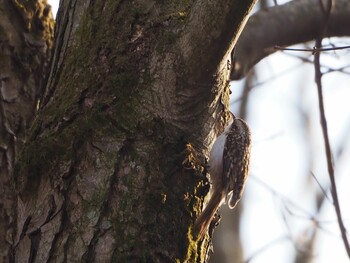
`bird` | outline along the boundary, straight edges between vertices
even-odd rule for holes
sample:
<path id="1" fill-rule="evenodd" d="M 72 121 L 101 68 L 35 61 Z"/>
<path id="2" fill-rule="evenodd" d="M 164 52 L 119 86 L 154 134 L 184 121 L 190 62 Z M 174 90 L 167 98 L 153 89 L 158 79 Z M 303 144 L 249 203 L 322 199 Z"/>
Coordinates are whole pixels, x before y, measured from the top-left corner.
<path id="1" fill-rule="evenodd" d="M 196 220 L 194 226 L 194 232 L 197 239 L 201 240 L 210 224 L 217 210 L 223 203 L 227 203 L 230 209 L 234 208 L 241 198 L 249 172 L 251 145 L 251 132 L 247 123 L 242 118 L 236 118 L 230 111 L 230 118 L 229 123 L 222 134 L 218 136 L 213 145 L 210 152 L 208 164 L 209 180 L 211 187 L 209 192 L 210 196 L 209 200 L 203 211 Z"/>

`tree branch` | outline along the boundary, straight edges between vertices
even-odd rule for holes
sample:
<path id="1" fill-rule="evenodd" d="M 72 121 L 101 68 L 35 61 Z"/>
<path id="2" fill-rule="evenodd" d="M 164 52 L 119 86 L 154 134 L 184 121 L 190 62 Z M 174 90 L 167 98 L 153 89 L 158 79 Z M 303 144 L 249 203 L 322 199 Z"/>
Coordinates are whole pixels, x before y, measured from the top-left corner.
<path id="1" fill-rule="evenodd" d="M 331 192 L 333 200 L 333 205 L 335 209 L 337 216 L 339 226 L 345 248 L 348 255 L 350 258 L 350 248 L 349 243 L 347 238 L 346 229 L 343 222 L 339 203 L 336 185 L 333 165 L 332 160 L 332 156 L 329 139 L 328 134 L 327 122 L 325 116 L 323 99 L 322 90 L 321 76 L 322 76 L 320 69 L 320 53 L 315 53 L 315 76 L 317 87 L 318 92 L 320 113 L 321 119 L 321 123 L 324 139 L 329 177 L 331 182 Z M 320 47 L 321 41 L 317 41 L 318 46 Z"/>
<path id="2" fill-rule="evenodd" d="M 180 44 L 184 61 L 187 66 L 188 64 L 194 78 L 206 79 L 216 73 L 220 67 L 220 63 L 229 55 L 241 32 L 249 16 L 248 16 L 256 1 L 257 0 L 242 1 L 223 0 L 219 1 L 197 1 L 191 12 L 183 34 L 180 40 Z M 210 17 L 213 19 L 206 19 Z"/>
<path id="3" fill-rule="evenodd" d="M 236 46 L 235 53 L 235 59 L 231 76 L 232 81 L 244 77 L 251 68 L 261 60 L 276 51 L 272 48 L 277 45 L 282 46 L 288 46 L 312 40 L 316 38 L 320 33 L 320 24 L 322 23 L 323 15 L 319 7 L 319 0 L 312 0 L 308 1 L 291 1 L 286 4 L 269 8 L 258 12 L 250 18 Z M 332 11 L 324 37 L 345 36 L 350 36 L 350 2 L 346 0 L 337 0 Z"/>
<path id="4" fill-rule="evenodd" d="M 346 229 L 344 225 L 341 213 L 336 186 L 332 156 L 328 133 L 327 123 L 325 115 L 322 86 L 322 77 L 320 61 L 320 52 L 316 52 L 314 57 L 315 79 L 317 90 L 319 104 L 320 116 L 320 120 L 323 134 L 326 156 L 327 161 L 328 173 L 330 178 L 331 186 L 331 192 L 333 200 L 333 204 L 336 213 L 341 234 L 345 248 L 349 258 L 350 258 L 350 248 L 349 243 L 347 237 Z M 328 25 L 333 9 L 332 7 L 335 1 L 329 0 L 326 3 L 326 10 L 321 0 L 318 1 L 321 3 L 321 9 L 324 14 L 320 17 L 324 20 L 322 22 L 323 27 L 320 27 L 321 31 L 320 36 L 316 38 L 315 47 L 318 49 L 322 47 L 322 41 L 323 37 L 327 31 Z"/>

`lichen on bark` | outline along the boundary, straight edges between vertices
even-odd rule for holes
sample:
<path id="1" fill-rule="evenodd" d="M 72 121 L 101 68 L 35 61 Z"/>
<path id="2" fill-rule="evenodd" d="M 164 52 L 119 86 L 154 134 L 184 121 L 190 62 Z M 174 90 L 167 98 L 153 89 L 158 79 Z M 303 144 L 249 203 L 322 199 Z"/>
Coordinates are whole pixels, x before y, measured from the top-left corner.
<path id="1" fill-rule="evenodd" d="M 191 226 L 200 208 L 207 186 L 202 186 L 205 181 L 204 160 L 216 129 L 211 130 L 218 118 L 224 124 L 228 93 L 226 50 L 220 57 L 199 66 L 186 60 L 181 38 L 197 28 L 188 26 L 194 14 L 195 1 L 151 1 L 63 1 L 59 14 L 51 69 L 47 84 L 40 101 L 40 109 L 30 131 L 27 144 L 20 157 L 16 171 L 19 210 L 18 214 L 16 244 L 13 248 L 14 257 L 30 258 L 32 262 L 56 261 L 123 262 L 189 262 L 202 261 L 203 256 L 192 236 Z M 218 51 L 215 41 L 209 41 L 209 47 Z M 219 38 L 226 41 L 222 47 L 230 47 L 229 38 Z"/>

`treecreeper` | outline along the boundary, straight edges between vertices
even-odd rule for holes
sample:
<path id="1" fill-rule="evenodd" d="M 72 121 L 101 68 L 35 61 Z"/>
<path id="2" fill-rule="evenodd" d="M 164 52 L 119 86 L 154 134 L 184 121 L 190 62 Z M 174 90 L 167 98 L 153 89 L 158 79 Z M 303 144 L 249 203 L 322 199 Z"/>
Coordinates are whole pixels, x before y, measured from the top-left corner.
<path id="1" fill-rule="evenodd" d="M 202 239 L 216 212 L 223 203 L 227 203 L 230 209 L 233 209 L 241 198 L 244 190 L 246 180 L 248 176 L 249 170 L 251 146 L 251 134 L 249 126 L 244 120 L 237 118 L 231 113 L 229 124 L 224 131 L 215 141 L 210 152 L 209 160 L 208 164 L 209 180 L 211 186 L 209 195 L 210 196 L 209 200 L 204 209 L 197 219 L 194 225 L 194 234 L 197 239 Z"/>

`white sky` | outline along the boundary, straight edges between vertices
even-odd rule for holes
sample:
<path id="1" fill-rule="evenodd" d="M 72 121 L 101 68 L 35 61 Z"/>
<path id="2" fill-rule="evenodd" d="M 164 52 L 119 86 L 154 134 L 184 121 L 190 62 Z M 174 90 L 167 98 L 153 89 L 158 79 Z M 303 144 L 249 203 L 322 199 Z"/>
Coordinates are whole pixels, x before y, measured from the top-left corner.
<path id="1" fill-rule="evenodd" d="M 251 173 L 243 199 L 244 209 L 241 232 L 245 253 L 247 258 L 266 246 L 267 248 L 255 256 L 249 263 L 286 263 L 293 262 L 294 245 L 302 245 L 303 238 L 307 237 L 314 229 L 313 222 L 309 219 L 310 215 L 328 222 L 321 225 L 323 230 L 317 230 L 317 242 L 313 254 L 315 263 L 327 263 L 331 262 L 342 263 L 349 262 L 340 236 L 335 214 L 332 205 L 328 202 L 322 207 L 320 215 L 314 214 L 315 208 L 313 197 L 317 184 L 313 179 L 306 179 L 307 169 L 311 166 L 312 171 L 325 188 L 330 184 L 325 163 L 323 143 L 319 120 L 318 105 L 312 65 L 301 65 L 299 61 L 282 54 L 276 54 L 261 62 L 257 67 L 259 82 L 278 76 L 276 79 L 253 89 L 250 96 L 248 121 L 252 129 L 253 138 L 252 163 Z M 325 106 L 331 141 L 332 149 L 337 149 L 341 146 L 350 146 L 349 139 L 347 135 L 350 129 L 350 77 L 344 74 L 332 73 L 323 77 Z M 349 195 L 350 175 L 349 177 L 350 153 L 349 147 L 345 148 L 340 160 L 335 157 L 336 177 L 341 207 L 345 224 L 349 228 L 350 216 Z M 347 52 L 338 52 L 339 56 L 322 55 L 322 61 L 326 62 L 334 67 L 340 67 L 342 63 L 349 63 L 350 57 Z M 309 134 L 304 135 L 303 128 L 306 124 L 301 117 L 301 112 L 309 114 Z M 232 98 L 233 102 L 240 94 L 240 83 L 232 83 Z M 60 0 L 49 0 L 55 15 Z M 266 184 L 279 194 L 275 195 L 262 184 Z M 232 104 L 232 110 L 236 113 L 238 104 Z M 297 207 L 289 204 L 287 200 L 296 203 Z M 280 74 L 288 70 L 291 74 Z M 292 242 L 285 237 L 292 237 Z M 308 144 L 312 146 L 310 151 Z"/>
<path id="2" fill-rule="evenodd" d="M 52 11 L 55 18 L 58 8 L 59 4 L 59 0 L 48 0 L 48 2 L 52 7 Z"/>
<path id="3" fill-rule="evenodd" d="M 269 243 L 282 237 L 291 237 L 293 242 L 287 239 L 270 246 L 249 263 L 282 262 L 293 262 L 293 258 L 288 257 L 296 245 L 302 247 L 302 239 L 315 229 L 311 216 L 328 222 L 320 226 L 325 230 L 317 230 L 317 238 L 316 247 L 312 253 L 316 263 L 336 262 L 340 263 L 349 262 L 341 239 L 334 209 L 330 202 L 325 202 L 320 214 L 315 214 L 314 196 L 315 190 L 319 188 L 315 180 L 306 178 L 310 168 L 325 189 L 330 184 L 326 166 L 322 134 L 319 122 L 319 114 L 316 88 L 314 82 L 313 65 L 298 65 L 299 61 L 282 54 L 276 54 L 263 61 L 257 67 L 260 81 L 281 75 L 275 81 L 269 81 L 264 85 L 252 90 L 251 94 L 248 120 L 251 126 L 254 142 L 252 153 L 252 167 L 245 197 L 242 232 L 247 258 Z M 349 145 L 348 133 L 350 125 L 350 91 L 349 86 L 350 80 L 349 76 L 337 72 L 323 76 L 325 106 L 332 149 L 336 150 L 344 144 Z M 341 208 L 345 224 L 349 229 L 350 209 L 348 204 L 350 200 L 348 186 L 350 185 L 349 170 L 350 151 L 346 147 L 341 158 L 335 157 L 335 171 Z M 302 119 L 301 112 L 309 114 L 309 134 L 303 134 L 305 124 Z M 329 55 L 322 55 L 323 61 L 331 63 L 333 67 L 338 67 L 343 61 L 333 61 Z M 277 192 L 277 196 L 260 184 L 260 180 Z M 283 75 L 279 74 L 289 68 L 294 68 L 290 74 Z M 349 54 L 338 57 L 349 62 Z M 282 197 L 295 203 L 297 207 L 292 206 Z M 309 144 L 312 148 L 305 147 Z"/>

